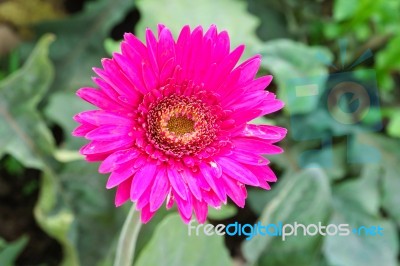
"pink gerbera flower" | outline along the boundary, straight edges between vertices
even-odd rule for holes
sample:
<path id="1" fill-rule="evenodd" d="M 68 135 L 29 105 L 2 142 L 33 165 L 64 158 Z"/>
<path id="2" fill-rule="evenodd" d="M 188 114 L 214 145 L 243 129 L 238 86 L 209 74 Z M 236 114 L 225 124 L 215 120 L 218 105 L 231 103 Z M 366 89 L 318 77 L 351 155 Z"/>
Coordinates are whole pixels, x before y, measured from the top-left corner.
<path id="1" fill-rule="evenodd" d="M 285 105 L 272 93 L 264 90 L 272 80 L 272 76 L 255 77 L 260 65 L 261 57 L 257 55 L 236 66 L 244 50 L 244 44 L 231 51 L 229 37 L 226 31 L 218 33 L 214 24 L 204 34 L 201 26 L 191 31 L 188 25 L 183 27 L 176 42 L 168 28 L 159 25 L 157 39 L 149 28 L 146 32 L 146 45 L 130 33 L 125 34 L 120 53 L 113 54 L 113 59 L 102 59 L 103 69 L 93 69 L 98 76 L 93 79 L 99 88 L 82 88 L 77 92 L 78 96 L 99 108 L 77 114 L 74 119 L 81 124 L 72 134 L 91 140 L 80 151 L 88 161 L 101 161 L 99 173 L 111 173 L 106 186 L 108 189 L 116 187 L 115 205 L 119 206 L 129 200 L 136 203 L 136 209 L 141 211 L 142 222 L 148 222 L 165 200 L 168 209 L 175 203 L 184 222 L 190 221 L 193 211 L 200 224 L 206 220 L 208 205 L 217 208 L 226 203 L 228 197 L 241 208 L 245 205 L 246 185 L 270 189 L 268 182 L 276 182 L 276 177 L 268 166 L 269 161 L 261 155 L 281 153 L 282 149 L 272 144 L 285 137 L 286 129 L 269 125 L 252 125 L 247 122 L 280 109 Z"/>

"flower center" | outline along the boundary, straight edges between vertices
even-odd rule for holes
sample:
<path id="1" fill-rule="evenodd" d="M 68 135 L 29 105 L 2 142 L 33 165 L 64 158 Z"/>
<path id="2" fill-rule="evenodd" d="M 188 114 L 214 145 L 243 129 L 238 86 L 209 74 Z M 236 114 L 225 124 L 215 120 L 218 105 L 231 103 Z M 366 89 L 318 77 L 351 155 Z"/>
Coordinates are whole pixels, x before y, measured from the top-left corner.
<path id="1" fill-rule="evenodd" d="M 190 133 L 194 132 L 194 121 L 183 116 L 175 116 L 171 117 L 167 124 L 167 127 L 168 131 L 175 133 L 175 134 L 180 136 L 185 134 L 186 133 Z"/>
<path id="2" fill-rule="evenodd" d="M 147 135 L 148 139 L 154 146 L 163 151 L 168 155 L 179 157 L 196 153 L 211 143 L 216 137 L 217 126 L 216 125 L 216 118 L 207 105 L 202 101 L 193 96 L 170 95 L 157 102 L 150 105 L 149 111 L 147 117 Z"/>

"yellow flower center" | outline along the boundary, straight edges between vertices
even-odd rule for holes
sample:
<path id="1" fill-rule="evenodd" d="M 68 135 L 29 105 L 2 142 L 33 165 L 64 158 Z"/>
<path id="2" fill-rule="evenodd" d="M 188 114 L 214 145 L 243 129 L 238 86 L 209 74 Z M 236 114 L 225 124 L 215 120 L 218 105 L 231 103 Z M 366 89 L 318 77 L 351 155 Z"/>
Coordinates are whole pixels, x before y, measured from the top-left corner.
<path id="1" fill-rule="evenodd" d="M 167 124 L 167 128 L 169 132 L 172 132 L 180 136 L 185 134 L 186 133 L 191 133 L 195 131 L 194 126 L 194 121 L 183 116 L 175 116 L 171 117 Z"/>

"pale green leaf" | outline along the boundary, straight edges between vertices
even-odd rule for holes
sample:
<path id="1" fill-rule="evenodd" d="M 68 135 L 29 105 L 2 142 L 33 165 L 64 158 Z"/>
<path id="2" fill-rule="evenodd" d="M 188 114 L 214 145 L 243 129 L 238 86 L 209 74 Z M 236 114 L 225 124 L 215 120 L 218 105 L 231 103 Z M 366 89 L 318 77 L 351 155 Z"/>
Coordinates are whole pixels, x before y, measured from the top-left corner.
<path id="1" fill-rule="evenodd" d="M 366 167 L 361 177 L 353 181 L 349 181 L 339 185 L 333 190 L 335 211 L 332 219 L 329 223 L 337 225 L 342 224 L 348 224 L 351 230 L 349 235 L 337 235 L 326 237 L 323 248 L 324 254 L 328 261 L 332 265 L 397 265 L 398 240 L 394 223 L 386 219 L 379 217 L 380 196 L 379 193 L 378 180 L 382 174 L 380 167 L 372 165 Z M 374 226 L 383 228 L 382 235 L 370 235 L 366 234 L 364 229 L 358 229 L 362 226 L 369 227 Z"/>
<path id="2" fill-rule="evenodd" d="M 227 204 L 229 205 L 223 205 L 220 209 L 216 209 L 211 207 L 209 207 L 208 214 L 208 218 L 210 219 L 217 220 L 221 220 L 233 217 L 234 216 L 237 214 L 237 208 L 233 205 Z"/>
<path id="3" fill-rule="evenodd" d="M 66 206 L 64 198 L 59 196 L 62 192 L 58 178 L 50 171 L 43 174 L 41 178 L 40 193 L 39 198 L 34 209 L 34 216 L 40 227 L 48 234 L 57 240 L 62 245 L 63 251 L 63 257 L 62 266 L 74 266 L 79 265 L 77 252 L 74 241 L 72 237 L 74 230 L 73 225 L 75 218 L 71 210 Z"/>
<path id="4" fill-rule="evenodd" d="M 9 76 L 9 77 L 1 81 L 0 86 L 0 156 L 8 152 L 26 166 L 38 168 L 43 168 L 46 164 L 44 158 L 52 153 L 54 141 L 50 132 L 37 109 L 37 106 L 48 89 L 53 79 L 53 67 L 48 57 L 48 49 L 50 44 L 54 39 L 54 35 L 45 35 L 39 42 L 29 58 L 23 67 Z"/>
<path id="5" fill-rule="evenodd" d="M 109 36 L 111 28 L 123 19 L 125 14 L 134 6 L 134 0 L 99 0 L 97 1 L 88 1 L 82 12 L 67 17 L 59 20 L 48 22 L 44 22 L 35 27 L 37 36 L 50 31 L 56 35 L 57 39 L 51 50 L 51 57 L 55 62 L 57 70 L 55 81 L 52 89 L 56 90 L 71 89 L 75 90 L 80 87 L 92 84 L 91 80 L 91 76 L 93 76 L 92 67 L 96 66 L 100 66 L 101 58 L 108 56 L 103 46 L 104 40 Z"/>
<path id="6" fill-rule="evenodd" d="M 278 86 L 278 98 L 282 99 L 286 104 L 286 110 L 293 114 L 307 113 L 315 109 L 319 101 L 320 95 L 322 95 L 325 89 L 325 85 L 328 75 L 327 65 L 332 59 L 332 55 L 326 49 L 318 47 L 311 47 L 289 40 L 282 39 L 266 42 L 259 51 L 263 57 L 262 66 L 274 75 L 274 79 Z"/>
<path id="7" fill-rule="evenodd" d="M 104 47 L 106 51 L 109 55 L 111 55 L 115 52 L 117 52 L 119 53 L 121 49 L 120 48 L 121 41 L 114 41 L 113 39 L 109 38 L 107 38 L 104 42 Z"/>
<path id="8" fill-rule="evenodd" d="M 223 266 L 232 265 L 227 251 L 224 246 L 223 237 L 216 235 L 208 236 L 199 232 L 199 236 L 194 235 L 188 236 L 188 226 L 182 222 L 181 218 L 177 214 L 173 214 L 166 217 L 158 226 L 152 238 L 148 244 L 140 254 L 135 266 L 168 266 L 172 265 L 176 266 L 185 265 L 197 266 L 212 265 L 218 265 Z"/>
<path id="9" fill-rule="evenodd" d="M 10 243 L 4 243 L 6 244 L 0 246 L 0 264 L 3 266 L 11 266 L 15 265 L 15 262 L 20 253 L 22 252 L 28 242 L 28 237 L 24 236 L 17 240 Z M 1 237 L 0 240 L 2 240 Z"/>
<path id="10" fill-rule="evenodd" d="M 44 111 L 46 117 L 54 123 L 58 125 L 63 129 L 64 135 L 64 140 L 61 144 L 61 148 L 67 150 L 76 150 L 80 148 L 85 142 L 85 140 L 81 138 L 72 137 L 71 133 L 79 124 L 73 120 L 73 116 L 78 113 L 87 110 L 93 109 L 95 108 L 75 95 L 75 93 L 71 91 L 66 91 L 64 92 L 57 92 L 52 94 L 46 107 Z"/>
<path id="11" fill-rule="evenodd" d="M 390 136 L 400 138 L 400 110 L 397 110 L 399 111 L 393 113 L 390 118 L 390 121 L 387 127 L 387 131 L 389 135 Z"/>
<path id="12" fill-rule="evenodd" d="M 351 18 L 357 10 L 359 0 L 338 0 L 334 1 L 334 9 L 333 11 L 335 20 L 340 21 L 346 19 Z"/>
<path id="13" fill-rule="evenodd" d="M 375 134 L 365 135 L 359 137 L 358 140 L 361 144 L 369 145 L 377 149 L 381 155 L 380 165 L 382 166 L 383 172 L 380 176 L 382 176 L 382 196 L 381 194 L 382 205 L 384 209 L 389 215 L 389 216 L 395 220 L 398 226 L 400 226 L 400 207 L 399 209 L 400 195 L 399 191 L 400 183 L 400 151 L 400 140 L 396 139 L 392 139 Z"/>
<path id="14" fill-rule="evenodd" d="M 234 0 L 209 0 L 197 1 L 194 5 L 193 1 L 187 0 L 138 0 L 136 4 L 141 14 L 141 19 L 135 29 L 136 33 L 143 41 L 146 27 L 156 29 L 157 24 L 161 23 L 166 25 L 177 36 L 181 29 L 185 25 L 189 25 L 193 28 L 199 25 L 206 29 L 212 24 L 216 24 L 219 30 L 227 30 L 230 36 L 232 43 L 232 47 L 240 44 L 244 44 L 251 48 L 260 43 L 255 31 L 259 23 L 258 19 L 247 11 L 247 5 L 244 1 Z"/>
<path id="15" fill-rule="evenodd" d="M 306 225 L 326 221 L 329 216 L 331 209 L 331 204 L 330 189 L 328 179 L 323 171 L 318 168 L 313 169 L 307 169 L 300 173 L 286 178 L 279 187 L 279 191 L 276 191 L 276 196 L 268 203 L 260 217 L 259 221 L 263 225 L 283 223 L 293 224 L 297 221 Z M 243 252 L 245 257 L 250 264 L 255 262 L 261 257 L 264 265 L 309 265 L 317 259 L 318 244 L 322 241 L 320 236 L 309 237 L 301 235 L 294 237 L 289 237 L 283 242 L 279 236 L 257 235 L 243 244 Z"/>

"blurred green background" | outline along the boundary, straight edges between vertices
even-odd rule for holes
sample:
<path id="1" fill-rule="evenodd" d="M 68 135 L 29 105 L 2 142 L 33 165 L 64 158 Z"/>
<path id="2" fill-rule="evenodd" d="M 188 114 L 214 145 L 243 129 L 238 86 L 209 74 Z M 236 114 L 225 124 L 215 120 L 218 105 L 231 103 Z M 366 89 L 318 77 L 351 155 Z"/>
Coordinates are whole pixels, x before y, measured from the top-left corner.
<path id="1" fill-rule="evenodd" d="M 233 45 L 243 43 L 247 45 L 246 56 L 258 53 L 263 55 L 261 74 L 271 73 L 275 76 L 270 89 L 286 102 L 286 108 L 275 115 L 259 119 L 254 122 L 275 124 L 289 128 L 288 137 L 280 144 L 285 150 L 284 154 L 270 158 L 272 167 L 280 179 L 269 192 L 249 187 L 248 202 L 243 210 L 230 203 L 219 211 L 211 211 L 209 221 L 214 224 L 235 222 L 292 223 L 347 223 L 353 226 L 383 226 L 384 236 L 296 236 L 284 242 L 275 237 L 257 237 L 247 242 L 244 237 L 188 236 L 186 227 L 174 213 L 161 210 L 140 232 L 134 265 L 378 265 L 399 265 L 400 181 L 400 1 L 396 0 L 157 0 L 1 0 L 0 5 L 0 265 L 112 265 L 117 239 L 129 206 L 116 209 L 113 204 L 114 191 L 105 190 L 106 175 L 97 174 L 97 164 L 87 164 L 76 152 L 85 140 L 73 138 L 70 133 L 76 125 L 72 118 L 73 114 L 92 107 L 75 97 L 75 91 L 82 86 L 92 86 L 92 66 L 100 66 L 100 59 L 116 51 L 124 32 L 133 32 L 142 39 L 146 26 L 155 29 L 157 23 L 163 23 L 177 33 L 184 24 L 208 26 L 212 24 L 229 31 Z M 337 84 L 347 81 L 359 84 L 367 93 L 354 95 L 335 90 Z M 298 90 L 311 83 L 318 93 L 301 96 Z"/>

